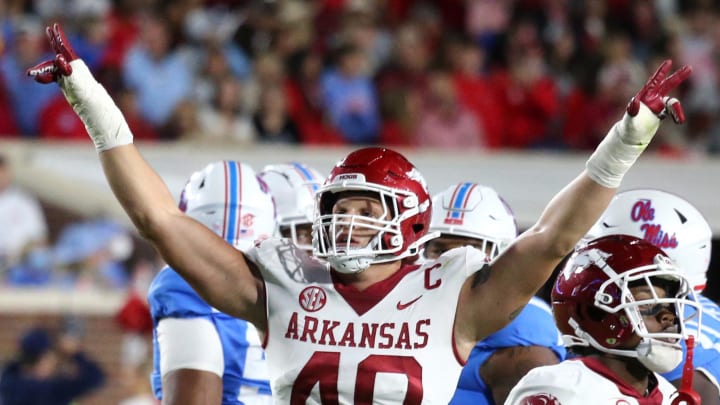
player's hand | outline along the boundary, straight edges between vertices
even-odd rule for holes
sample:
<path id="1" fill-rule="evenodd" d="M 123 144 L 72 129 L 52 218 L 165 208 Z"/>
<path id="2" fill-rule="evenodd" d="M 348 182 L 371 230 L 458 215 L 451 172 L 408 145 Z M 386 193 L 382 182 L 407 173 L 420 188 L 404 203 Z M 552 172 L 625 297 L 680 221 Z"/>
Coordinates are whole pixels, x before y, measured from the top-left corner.
<path id="1" fill-rule="evenodd" d="M 83 123 L 98 152 L 133 143 L 133 135 L 119 109 L 102 85 L 98 83 L 83 60 L 78 58 L 68 41 L 60 25 L 56 23 L 51 27 L 46 27 L 46 35 L 55 54 L 55 58 L 41 63 L 27 70 L 27 74 L 40 83 L 46 83 L 57 82 L 65 98 Z"/>
<path id="2" fill-rule="evenodd" d="M 685 117 L 680 101 L 667 95 L 674 89 L 689 77 L 692 71 L 691 67 L 687 65 L 683 66 L 679 69 L 669 76 L 668 75 L 672 66 L 672 60 L 665 60 L 647 82 L 631 100 L 627 107 L 627 113 L 631 116 L 636 116 L 640 109 L 640 103 L 644 104 L 655 114 L 662 119 L 669 114 L 675 123 L 680 124 L 685 121 Z"/>
<path id="3" fill-rule="evenodd" d="M 46 34 L 53 50 L 56 55 L 54 59 L 42 62 L 28 69 L 27 74 L 35 79 L 37 82 L 45 84 L 57 81 L 62 76 L 69 76 L 72 72 L 72 67 L 69 63 L 78 58 L 76 54 L 69 43 L 60 25 L 56 23 L 51 27 L 46 27 Z"/>

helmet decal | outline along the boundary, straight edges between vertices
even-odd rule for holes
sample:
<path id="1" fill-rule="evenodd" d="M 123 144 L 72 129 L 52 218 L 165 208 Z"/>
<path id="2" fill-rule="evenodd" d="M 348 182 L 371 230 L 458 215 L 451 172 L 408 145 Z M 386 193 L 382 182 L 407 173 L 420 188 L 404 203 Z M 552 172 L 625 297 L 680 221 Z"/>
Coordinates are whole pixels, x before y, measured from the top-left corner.
<path id="1" fill-rule="evenodd" d="M 444 222 L 447 224 L 463 224 L 465 214 L 472 190 L 478 185 L 476 184 L 467 182 L 465 183 L 458 184 L 453 194 L 450 204 L 451 209 L 448 210 Z"/>
<path id="2" fill-rule="evenodd" d="M 663 230 L 663 225 L 655 222 L 655 217 L 652 199 L 639 199 L 633 206 L 630 213 L 631 221 L 636 222 L 640 222 L 640 229 L 644 234 L 642 238 L 663 249 L 674 248 L 678 248 L 678 241 L 674 232 L 671 235 Z"/>
<path id="3" fill-rule="evenodd" d="M 324 180 L 323 176 L 315 169 L 298 162 L 267 165 L 259 176 L 267 185 L 277 205 L 277 224 L 274 234 L 279 237 L 287 237 L 293 240 L 294 245 L 303 250 L 312 251 L 312 246 L 309 241 L 304 240 L 305 234 L 302 227 L 311 227 L 314 215 L 315 196 Z"/>
<path id="4" fill-rule="evenodd" d="M 225 212 L 222 231 L 222 237 L 227 241 L 232 243 L 240 233 L 240 221 L 242 210 L 242 206 L 238 203 L 242 200 L 241 189 L 242 191 L 241 169 L 236 162 L 225 161 L 224 163 L 225 177 L 225 190 L 226 194 L 225 201 Z M 237 206 L 237 210 L 232 208 Z"/>
<path id="5" fill-rule="evenodd" d="M 419 171 L 414 167 L 404 175 L 408 178 L 418 182 L 425 190 L 427 193 L 427 184 L 425 179 Z"/>
<path id="6" fill-rule="evenodd" d="M 433 211 L 430 224 L 430 231 L 438 233 L 442 236 L 449 236 L 472 239 L 472 244 L 485 251 L 489 260 L 495 259 L 517 236 L 517 223 L 510 208 L 493 188 L 472 182 L 463 182 L 451 186 L 439 193 L 433 196 Z M 475 243 L 480 242 L 482 247 Z"/>
<path id="7" fill-rule="evenodd" d="M 703 215 L 691 203 L 676 195 L 660 190 L 647 188 L 629 190 L 618 193 L 598 221 L 587 234 L 584 241 L 607 235 L 618 234 L 631 235 L 645 240 L 662 249 L 677 264 L 679 269 L 690 281 L 696 291 L 702 291 L 706 284 L 711 252 L 712 230 Z"/>
<path id="8" fill-rule="evenodd" d="M 319 179 L 309 168 L 297 162 L 293 162 L 292 165 L 293 167 L 301 177 L 303 179 L 306 181 L 306 187 L 308 187 L 313 195 L 317 192 L 320 187 Z"/>
<path id="9" fill-rule="evenodd" d="M 189 216 L 197 220 L 231 244 L 239 248 L 249 247 L 257 239 L 271 236 L 275 227 L 275 204 L 265 185 L 250 166 L 236 161 L 219 161 L 207 165 L 205 168 L 192 174 L 181 193 L 179 207 Z"/>

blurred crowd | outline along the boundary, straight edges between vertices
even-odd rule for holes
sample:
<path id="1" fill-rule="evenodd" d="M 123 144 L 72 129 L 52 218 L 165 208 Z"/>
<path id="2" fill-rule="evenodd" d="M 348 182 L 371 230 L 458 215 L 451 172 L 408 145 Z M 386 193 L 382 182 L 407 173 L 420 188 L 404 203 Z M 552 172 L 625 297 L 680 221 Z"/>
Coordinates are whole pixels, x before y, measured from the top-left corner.
<path id="1" fill-rule="evenodd" d="M 60 327 L 47 327 L 35 326 L 23 332 L 19 339 L 15 355 L 0 367 L 0 402 L 6 405 L 51 404 L 64 405 L 69 404 L 75 399 L 95 390 L 104 384 L 106 376 L 97 361 L 86 353 L 83 348 L 83 324 L 80 319 L 68 317 Z"/>
<path id="2" fill-rule="evenodd" d="M 0 155 L 0 227 L 3 231 L 0 236 L 0 284 L 18 287 L 51 287 L 81 291 L 100 289 L 134 291 L 136 286 L 143 293 L 141 284 L 148 284 L 157 264 L 138 261 L 133 257 L 135 243 L 128 229 L 113 221 L 100 217 L 69 221 L 56 231 L 57 235 L 51 238 L 44 208 L 34 195 L 15 185 L 11 164 L 6 156 Z"/>
<path id="3" fill-rule="evenodd" d="M 50 22 L 61 21 L 77 52 L 117 101 L 138 140 L 193 140 L 203 142 L 260 142 L 296 144 L 382 144 L 405 147 L 581 150 L 594 148 L 658 59 L 669 58 L 695 68 L 689 83 L 680 90 L 689 122 L 683 126 L 663 126 L 654 147 L 673 157 L 720 152 L 720 91 L 718 74 L 720 63 L 720 6 L 709 0 L 361 0 L 152 0 L 7 0 L 0 4 L 0 111 L 0 137 L 86 141 L 85 129 L 56 86 L 40 86 L 25 75 L 25 68 L 51 57 L 42 28 Z M 10 174 L 0 156 L 0 226 L 18 231 L 0 235 L 0 275 L 10 285 L 126 288 L 135 270 L 126 267 L 133 243 L 126 230 L 101 218 L 68 225 L 51 244 L 42 212 L 32 197 L 12 187 Z"/>
<path id="4" fill-rule="evenodd" d="M 135 242 L 127 228 L 113 221 L 100 217 L 84 218 L 78 221 L 66 221 L 52 236 L 49 227 L 53 221 L 46 217 L 47 208 L 31 193 L 15 184 L 11 162 L 0 152 L 0 269 L 0 287 L 60 289 L 75 292 L 124 292 L 125 296 L 123 304 L 114 315 L 114 323 L 121 336 L 118 368 L 113 375 L 122 386 L 118 389 L 126 400 L 119 405 L 156 405 L 147 377 L 153 365 L 150 349 L 152 322 L 146 296 L 149 285 L 161 264 L 152 262 L 156 255 L 139 260 Z M 105 374 L 98 360 L 84 351 L 82 343 L 84 335 L 83 318 L 66 315 L 56 327 L 37 320 L 31 328 L 18 331 L 5 324 L 5 329 L 20 333 L 17 348 L 9 356 L 0 349 L 0 405 L 44 404 L 71 404 L 73 399 L 94 393 L 105 383 Z"/>
<path id="5" fill-rule="evenodd" d="M 49 22 L 61 21 L 78 53 L 120 105 L 137 139 L 330 144 L 378 144 L 443 148 L 527 149 L 532 148 L 583 150 L 593 148 L 659 59 L 669 58 L 695 68 L 688 85 L 681 89 L 689 125 L 664 127 L 655 147 L 672 156 L 720 152 L 718 65 L 720 52 L 720 7 L 712 0 L 259 0 L 244 1 L 218 0 L 5 0 L 1 13 L 0 108 L 13 113 L 0 116 L 0 135 L 59 140 L 85 138 L 84 129 L 55 86 L 39 86 L 24 75 L 26 68 L 50 56 L 42 28 Z"/>

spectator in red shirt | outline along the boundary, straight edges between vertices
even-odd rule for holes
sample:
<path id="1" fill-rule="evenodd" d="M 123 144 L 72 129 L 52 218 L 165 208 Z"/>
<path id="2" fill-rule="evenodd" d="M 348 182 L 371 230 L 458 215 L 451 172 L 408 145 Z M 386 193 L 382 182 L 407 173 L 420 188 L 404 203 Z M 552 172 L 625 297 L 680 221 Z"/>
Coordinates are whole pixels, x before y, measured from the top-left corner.
<path id="1" fill-rule="evenodd" d="M 430 74 L 430 90 L 426 108 L 422 113 L 416 135 L 418 145 L 426 147 L 453 149 L 464 149 L 482 148 L 484 143 L 483 134 L 476 118 L 468 109 L 458 102 L 457 97 L 450 74 L 446 71 L 438 70 Z"/>
<path id="2" fill-rule="evenodd" d="M 85 141 L 87 133 L 83 124 L 61 94 L 50 101 L 40 113 L 38 135 L 41 139 L 71 141 Z M 135 137 L 140 140 L 154 141 L 158 138 L 154 127 L 141 116 L 136 102 L 134 93 L 126 89 L 122 89 L 117 94 L 118 105 Z"/>
<path id="3" fill-rule="evenodd" d="M 485 60 L 485 51 L 467 37 L 452 38 L 445 43 L 448 59 L 453 71 L 452 76 L 459 102 L 474 115 L 484 134 L 486 146 L 490 148 L 498 148 L 501 144 L 505 113 L 504 104 L 497 102 L 496 90 L 492 83 L 483 73 L 483 67 Z"/>
<path id="4" fill-rule="evenodd" d="M 536 29 L 532 23 L 524 21 L 517 24 L 510 34 L 508 49 L 508 71 L 496 74 L 492 79 L 498 86 L 498 102 L 504 104 L 503 130 L 502 147 L 521 149 L 542 146 L 548 142 L 549 127 L 560 109 L 556 85 L 553 78 L 547 74 L 541 46 L 537 37 Z"/>
<path id="5" fill-rule="evenodd" d="M 18 136 L 19 132 L 18 128 L 13 115 L 14 114 L 5 113 L 0 115 L 0 138 L 7 137 L 14 137 Z M 0 80 L 0 111 L 11 111 L 11 107 L 7 98 L 7 94 L 6 90 L 4 86 L 3 80 Z"/>
<path id="6" fill-rule="evenodd" d="M 320 53 L 310 51 L 301 57 L 297 71 L 293 73 L 287 83 L 288 111 L 298 128 L 301 144 L 326 144 L 341 145 L 345 143 L 338 131 L 327 124 L 322 106 L 322 94 L 320 84 L 320 76 L 322 71 L 323 61 Z"/>

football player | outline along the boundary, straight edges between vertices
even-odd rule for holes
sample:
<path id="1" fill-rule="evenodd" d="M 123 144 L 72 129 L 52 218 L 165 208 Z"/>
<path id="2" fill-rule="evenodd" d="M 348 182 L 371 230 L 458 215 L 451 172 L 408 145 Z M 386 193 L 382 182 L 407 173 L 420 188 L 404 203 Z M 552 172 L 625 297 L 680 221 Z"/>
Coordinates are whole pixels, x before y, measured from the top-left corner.
<path id="1" fill-rule="evenodd" d="M 403 155 L 388 149 L 371 147 L 351 152 L 333 168 L 318 194 L 313 229 L 313 252 L 326 263 L 317 262 L 298 249 L 296 255 L 279 255 L 288 240 L 268 239 L 246 253 L 236 250 L 211 231 L 178 210 L 166 186 L 134 146 L 132 134 L 115 103 L 72 50 L 58 24 L 46 29 L 56 57 L 27 70 L 40 83 L 57 82 L 93 140 L 106 176 L 116 196 L 141 234 L 148 238 L 164 258 L 213 307 L 254 324 L 264 338 L 275 401 L 282 403 L 446 403 L 452 398 L 462 366 L 475 344 L 515 318 L 565 255 L 571 251 L 605 209 L 624 176 L 654 136 L 662 117 L 668 114 L 677 122 L 685 121 L 680 103 L 667 95 L 691 74 L 687 65 L 670 74 L 672 62 L 666 60 L 629 103 L 625 116 L 615 124 L 587 162 L 586 169 L 552 199 L 535 225 L 520 236 L 488 266 L 483 252 L 473 248 L 455 249 L 422 266 L 403 266 L 403 259 L 416 255 L 429 237 L 431 202 L 423 176 Z M 286 268 L 302 268 L 307 283 L 288 278 Z"/>
<path id="2" fill-rule="evenodd" d="M 310 253 L 312 252 L 312 225 L 313 221 L 315 197 L 325 178 L 317 170 L 302 163 L 292 162 L 293 163 L 274 164 L 265 166 L 259 174 L 260 178 L 267 184 L 275 200 L 277 211 L 277 227 L 275 235 L 279 237 L 290 238 L 296 246 Z"/>
<path id="3" fill-rule="evenodd" d="M 541 298 L 533 297 L 516 318 L 503 328 L 480 341 L 470 353 L 467 363 L 461 373 L 457 389 L 450 404 L 503 404 L 507 395 L 515 385 L 530 369 L 544 365 L 556 364 L 565 358 L 565 349 L 549 307 Z M 439 233 L 438 237 L 427 242 L 424 249 L 425 259 L 436 259 L 445 252 L 456 247 L 473 246 L 486 253 L 488 262 L 494 260 L 517 237 L 517 224 L 510 208 L 494 189 L 473 182 L 465 182 L 451 186 L 433 197 L 433 212 L 429 231 Z"/>
<path id="4" fill-rule="evenodd" d="M 220 312 L 205 302 L 173 268 L 165 267 L 156 276 L 149 287 L 148 300 L 154 325 L 153 336 L 154 366 L 151 380 L 155 396 L 165 404 L 188 404 L 259 405 L 272 403 L 268 369 L 257 330 L 248 322 Z M 249 165 L 233 161 L 220 161 L 209 164 L 203 169 L 192 174 L 181 193 L 179 209 L 220 236 L 231 246 L 240 250 L 246 250 L 253 246 L 255 240 L 270 237 L 275 230 L 275 212 L 273 200 L 266 187 L 256 176 L 255 172 Z"/>
<path id="5" fill-rule="evenodd" d="M 618 193 L 600 219 L 587 235 L 591 238 L 614 234 L 625 234 L 644 239 L 662 249 L 676 264 L 679 270 L 686 276 L 695 292 L 695 296 L 703 308 L 701 334 L 697 337 L 693 363 L 695 370 L 693 381 L 693 389 L 701 396 L 703 405 L 720 405 L 719 385 L 720 377 L 720 306 L 701 294 L 706 285 L 708 268 L 710 263 L 712 239 L 712 230 L 703 216 L 691 203 L 676 195 L 662 190 L 644 188 L 630 190 Z M 678 388 L 681 384 L 684 361 L 673 370 L 662 374 Z M 688 323 L 695 326 L 694 320 Z"/>
<path id="6" fill-rule="evenodd" d="M 659 374 L 670 371 L 682 361 L 683 353 L 680 341 L 687 336 L 685 321 L 682 315 L 684 306 L 693 307 L 696 312 L 699 306 L 687 297 L 693 293 L 690 285 L 662 250 L 648 242 L 628 235 L 611 235 L 593 240 L 577 249 L 558 276 L 551 295 L 553 313 L 558 327 L 568 338 L 568 342 L 581 356 L 550 366 L 539 367 L 532 370 L 512 389 L 505 403 L 509 405 L 532 405 L 669 404 L 677 389 Z M 690 405 L 698 402 L 685 402 Z"/>

